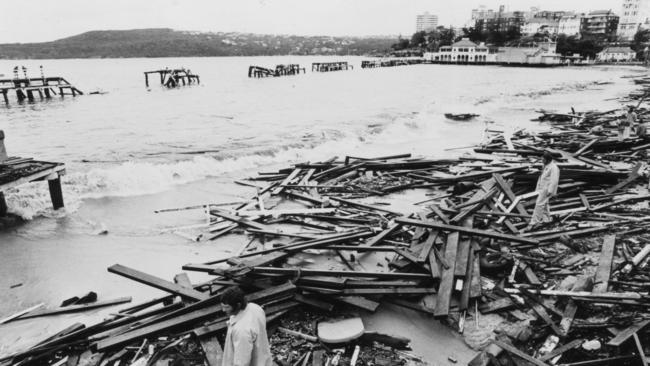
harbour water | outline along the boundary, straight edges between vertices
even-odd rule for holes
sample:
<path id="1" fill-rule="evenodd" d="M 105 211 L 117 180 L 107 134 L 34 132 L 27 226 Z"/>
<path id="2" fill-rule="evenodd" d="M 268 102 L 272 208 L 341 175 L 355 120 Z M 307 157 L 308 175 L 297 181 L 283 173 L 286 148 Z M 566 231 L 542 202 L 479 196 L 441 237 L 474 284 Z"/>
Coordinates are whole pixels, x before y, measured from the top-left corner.
<path id="1" fill-rule="evenodd" d="M 52 212 L 45 183 L 29 184 L 6 193 L 10 210 L 28 220 L 23 226 L 0 234 L 0 317 L 42 302 L 54 307 L 63 299 L 93 290 L 103 299 L 132 295 L 135 302 L 159 295 L 158 291 L 108 273 L 105 268 L 117 262 L 169 279 L 186 263 L 211 261 L 239 248 L 236 242 L 193 242 L 169 232 L 166 228 L 200 223 L 205 219 L 201 211 L 155 214 L 156 209 L 245 200 L 252 191 L 232 181 L 293 162 L 325 160 L 333 156 L 374 156 L 402 153 L 440 157 L 461 154 L 464 150 L 445 150 L 480 143 L 486 130 L 546 129 L 546 125 L 531 121 L 537 108 L 561 111 L 619 108 L 618 98 L 634 88 L 630 80 L 620 77 L 646 71 L 636 67 L 603 67 L 536 69 L 483 66 L 418 65 L 378 69 L 360 69 L 361 57 L 245 57 L 229 58 L 103 59 L 77 60 L 0 60 L 0 72 L 9 75 L 15 65 L 24 65 L 34 77 L 43 64 L 46 75 L 63 76 L 86 93 L 100 89 L 108 94 L 58 98 L 42 102 L 0 105 L 0 129 L 5 130 L 8 154 L 67 163 L 67 174 L 63 179 L 66 210 Z M 100 318 L 112 310 L 105 310 L 82 316 L 64 316 L 43 320 L 14 322 L 0 331 L 0 356 L 33 343 L 34 339 L 60 329 L 79 319 Z M 298 63 L 310 69 L 311 62 L 345 60 L 356 66 L 352 71 L 317 73 L 266 79 L 249 79 L 246 75 L 249 65 L 271 66 L 282 63 Z M 168 90 L 152 82 L 147 90 L 142 72 L 167 67 L 185 67 L 200 75 L 202 84 Z M 479 119 L 463 123 L 446 120 L 443 113 L 480 113 Z M 194 282 L 202 277 L 190 274 Z"/>

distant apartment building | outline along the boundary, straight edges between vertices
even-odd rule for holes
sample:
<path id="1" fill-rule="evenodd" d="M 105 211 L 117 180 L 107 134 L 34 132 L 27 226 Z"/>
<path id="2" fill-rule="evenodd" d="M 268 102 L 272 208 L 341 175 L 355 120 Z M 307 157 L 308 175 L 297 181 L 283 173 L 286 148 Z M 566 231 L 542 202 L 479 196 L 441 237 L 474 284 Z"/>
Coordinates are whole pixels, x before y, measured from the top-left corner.
<path id="1" fill-rule="evenodd" d="M 526 20 L 525 24 L 521 28 L 521 33 L 524 35 L 528 35 L 543 34 L 554 35 L 558 33 L 559 24 L 559 20 L 544 18 L 539 18 L 535 17 Z"/>
<path id="2" fill-rule="evenodd" d="M 569 36 L 580 36 L 581 20 L 584 14 L 568 14 L 570 15 L 565 15 L 560 18 L 558 22 L 558 34 L 563 34 Z"/>
<path id="3" fill-rule="evenodd" d="M 587 37 L 594 36 L 606 38 L 612 40 L 615 38 L 619 22 L 619 16 L 615 14 L 610 10 L 596 10 L 598 11 L 593 11 L 584 16 L 581 20 L 581 37 Z"/>
<path id="4" fill-rule="evenodd" d="M 549 11 L 545 10 L 543 11 L 538 11 L 534 13 L 533 17 L 536 18 L 541 18 L 549 20 L 559 21 L 562 17 L 571 13 L 572 12 L 566 11 Z"/>
<path id="5" fill-rule="evenodd" d="M 416 20 L 416 32 L 424 31 L 427 32 L 435 29 L 438 25 L 438 16 L 433 14 L 429 14 L 428 12 L 424 12 L 426 13 L 417 15 Z"/>
<path id="6" fill-rule="evenodd" d="M 641 29 L 650 29 L 650 0 L 623 0 L 617 32 L 617 36 L 622 40 L 632 40 L 637 31 Z"/>

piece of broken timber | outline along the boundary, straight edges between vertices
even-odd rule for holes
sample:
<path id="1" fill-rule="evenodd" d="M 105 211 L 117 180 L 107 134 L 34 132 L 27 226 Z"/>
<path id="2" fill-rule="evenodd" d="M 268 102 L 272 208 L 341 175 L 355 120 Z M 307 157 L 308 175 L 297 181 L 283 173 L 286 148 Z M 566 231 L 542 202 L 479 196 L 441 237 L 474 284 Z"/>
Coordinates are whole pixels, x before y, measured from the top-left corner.
<path id="1" fill-rule="evenodd" d="M 578 308 L 576 303 L 573 299 L 569 299 L 563 313 L 563 316 L 559 326 L 562 332 L 565 336 L 569 334 L 576 313 Z"/>
<path id="2" fill-rule="evenodd" d="M 572 157 L 577 157 L 584 153 L 593 145 L 600 140 L 598 139 L 600 138 L 595 138 L 585 145 L 579 149 L 579 150 L 572 154 L 574 156 Z"/>
<path id="3" fill-rule="evenodd" d="M 533 296 L 526 296 L 527 301 L 526 302 L 543 321 L 552 329 L 555 334 L 561 337 L 564 337 L 564 333 L 562 331 L 549 315 L 544 306 L 537 302 Z M 528 292 L 524 290 L 524 294 L 528 295 Z"/>
<path id="4" fill-rule="evenodd" d="M 547 366 L 549 365 L 523 352 L 511 345 L 497 340 L 493 340 L 492 342 L 504 350 L 511 354 L 531 363 L 538 366 Z"/>
<path id="5" fill-rule="evenodd" d="M 398 216 L 402 216 L 402 213 L 386 209 L 379 207 L 361 203 L 341 198 L 331 196 L 329 199 L 340 203 L 346 205 L 355 207 L 359 207 L 375 211 L 378 211 L 387 213 L 392 214 Z"/>
<path id="6" fill-rule="evenodd" d="M 515 202 L 517 196 L 515 195 L 510 186 L 505 180 L 502 175 L 498 173 L 493 173 L 493 177 L 496 183 L 501 189 L 506 196 L 511 202 Z M 520 214 L 528 216 L 528 213 L 521 203 L 522 202 L 518 202 L 515 207 Z"/>
<path id="7" fill-rule="evenodd" d="M 650 362 L 650 358 L 646 358 L 643 345 L 642 345 L 637 333 L 633 334 L 633 339 L 634 339 L 638 354 L 641 360 L 643 366 L 648 366 Z"/>
<path id="8" fill-rule="evenodd" d="M 102 301 L 98 301 L 94 303 L 88 304 L 67 306 L 48 310 L 49 309 L 38 310 L 30 312 L 21 316 L 14 320 L 19 320 L 38 317 L 45 316 L 56 315 L 65 313 L 80 312 L 97 308 L 116 305 L 130 302 L 132 297 L 122 297 L 115 299 Z"/>
<path id="9" fill-rule="evenodd" d="M 475 253 L 474 247 L 470 241 L 467 245 L 469 250 L 466 268 L 460 300 L 459 307 L 460 310 L 467 310 L 469 306 L 469 302 L 471 295 L 471 290 L 473 274 L 474 267 Z M 461 242 L 461 247 L 463 244 Z"/>
<path id="10" fill-rule="evenodd" d="M 480 261 L 480 246 L 477 241 L 472 241 L 472 248 L 474 251 L 474 259 L 473 263 L 472 276 L 470 282 L 470 298 L 477 298 L 481 296 L 482 290 L 481 282 Z"/>
<path id="11" fill-rule="evenodd" d="M 391 297 L 387 297 L 381 300 L 386 302 L 406 308 L 417 311 L 427 314 L 433 315 L 435 313 L 434 309 L 430 308 L 419 303 L 416 303 L 402 299 L 398 298 Z"/>
<path id="12" fill-rule="evenodd" d="M 130 279 L 153 287 L 182 297 L 189 300 L 200 301 L 209 298 L 209 295 L 183 286 L 148 274 L 119 264 L 108 267 L 108 271 L 112 273 L 117 274 Z"/>
<path id="13" fill-rule="evenodd" d="M 584 339 L 576 339 L 572 341 L 555 349 L 552 351 L 538 358 L 540 361 L 545 362 L 554 358 L 560 355 L 569 350 L 576 348 L 580 346 L 584 343 Z"/>
<path id="14" fill-rule="evenodd" d="M 225 258 L 203 264 L 189 264 L 183 265 L 182 269 L 185 270 L 210 273 L 219 268 L 216 265 L 218 264 L 230 261 L 234 259 L 239 259 L 251 257 L 280 251 L 289 253 L 296 251 L 300 251 L 311 248 L 317 248 L 349 241 L 365 238 L 370 236 L 374 233 L 368 231 L 359 232 L 336 234 L 319 239 L 312 240 L 258 251 L 240 255 L 240 256 Z"/>
<path id="15" fill-rule="evenodd" d="M 214 209 L 210 211 L 211 215 L 219 216 L 225 219 L 239 224 L 243 226 L 251 227 L 255 229 L 262 230 L 267 230 L 271 231 L 270 227 L 266 225 L 255 222 L 238 216 L 232 215 L 219 209 Z"/>
<path id="16" fill-rule="evenodd" d="M 609 230 L 610 228 L 606 226 L 599 226 L 601 227 L 596 227 L 583 229 L 579 229 L 562 232 L 557 233 L 539 237 L 535 238 L 540 242 L 549 242 L 558 239 L 563 236 L 567 236 L 571 238 L 582 236 L 587 236 L 595 233 Z"/>
<path id="17" fill-rule="evenodd" d="M 543 284 L 542 283 L 538 278 L 535 273 L 529 265 L 525 263 L 521 262 L 519 262 L 519 266 L 523 271 L 525 276 L 529 283 L 534 286 L 540 286 Z"/>
<path id="18" fill-rule="evenodd" d="M 426 262 L 429 257 L 436 240 L 437 240 L 438 235 L 437 231 L 430 230 L 426 230 L 428 231 L 428 235 L 423 245 L 422 250 L 417 258 L 418 262 L 422 263 Z"/>
<path id="19" fill-rule="evenodd" d="M 485 237 L 518 243 L 532 245 L 538 245 L 540 241 L 527 238 L 488 231 L 470 228 L 466 228 L 461 226 L 447 225 L 438 223 L 431 221 L 424 221 L 409 219 L 398 218 L 394 220 L 400 224 L 414 226 L 418 226 L 460 233 L 474 236 Z"/>
<path id="20" fill-rule="evenodd" d="M 380 303 L 373 301 L 361 296 L 338 296 L 334 298 L 342 302 L 371 312 L 375 312 L 378 307 L 379 307 Z"/>
<path id="21" fill-rule="evenodd" d="M 591 292 L 598 293 L 608 292 L 609 280 L 611 273 L 612 263 L 616 239 L 615 235 L 606 235 L 604 238 L 598 266 L 594 280 L 594 286 Z"/>
<path id="22" fill-rule="evenodd" d="M 638 322 L 630 326 L 622 331 L 607 343 L 607 345 L 617 347 L 621 346 L 622 344 L 635 334 L 643 329 L 650 324 L 650 319 L 644 321 Z"/>
<path id="23" fill-rule="evenodd" d="M 383 272 L 351 271 L 321 270 L 310 269 L 292 268 L 263 267 L 254 267 L 252 272 L 259 274 L 280 274 L 306 276 L 322 276 L 345 277 L 354 277 L 388 279 L 419 280 L 427 280 L 431 278 L 428 274 L 411 273 Z"/>
<path id="24" fill-rule="evenodd" d="M 486 303 L 481 304 L 478 308 L 482 314 L 486 314 L 508 310 L 516 306 L 515 302 L 511 298 L 507 297 L 503 297 L 496 300 Z"/>
<path id="25" fill-rule="evenodd" d="M 644 165 L 640 162 L 638 163 L 637 163 L 628 176 L 625 180 L 610 188 L 606 190 L 606 194 L 611 194 L 626 186 L 634 181 L 640 177 L 639 170 Z"/>
<path id="26" fill-rule="evenodd" d="M 12 320 L 22 316 L 23 315 L 29 313 L 42 307 L 46 304 L 42 303 L 41 303 L 39 304 L 31 307 L 20 311 L 7 317 L 0 320 L 0 324 L 3 324 L 11 321 Z"/>
<path id="27" fill-rule="evenodd" d="M 221 303 L 213 305 L 206 306 L 189 312 L 147 325 L 137 329 L 102 340 L 97 343 L 97 350 L 101 351 L 127 344 L 140 339 L 146 337 L 171 329 L 178 328 L 185 326 L 190 326 L 195 323 L 209 318 L 222 311 Z M 288 282 L 281 285 L 269 288 L 250 294 L 245 297 L 247 301 L 259 303 L 269 299 L 273 299 L 295 293 L 296 287 L 292 284 Z M 180 310 L 186 311 L 192 306 Z M 199 303 L 193 305 L 198 305 Z"/>
<path id="28" fill-rule="evenodd" d="M 572 291 L 550 290 L 541 290 L 529 289 L 528 292 L 537 295 L 550 296 L 567 297 L 585 299 L 603 299 L 626 300 L 638 300 L 642 299 L 642 295 L 635 292 L 616 292 L 594 293 L 583 291 Z M 513 288 L 505 288 L 504 291 L 510 294 L 520 294 L 519 289 Z"/>
<path id="29" fill-rule="evenodd" d="M 284 189 L 286 185 L 290 184 L 298 175 L 300 173 L 301 169 L 295 169 L 280 183 L 279 187 L 275 188 L 272 192 L 272 195 L 277 195 L 281 193 Z"/>
<path id="30" fill-rule="evenodd" d="M 464 235 L 460 236 L 460 240 L 457 252 L 455 269 L 454 274 L 456 277 L 460 277 L 466 279 L 470 277 L 466 277 L 469 260 L 469 255 L 471 247 L 471 237 Z M 463 221 L 463 227 L 472 228 L 473 224 L 473 217 L 469 217 Z"/>
<path id="31" fill-rule="evenodd" d="M 431 250 L 428 257 L 429 268 L 432 279 L 437 280 L 441 278 L 441 269 L 436 256 L 435 251 Z"/>
<path id="32" fill-rule="evenodd" d="M 431 205 L 429 206 L 428 206 L 435 214 L 437 216 L 446 224 L 448 224 L 450 223 L 450 219 L 447 215 L 443 213 L 437 205 Z"/>
<path id="33" fill-rule="evenodd" d="M 440 282 L 435 310 L 434 317 L 447 317 L 449 314 L 449 308 L 451 304 L 451 299 L 454 288 L 454 278 L 456 261 L 459 239 L 460 234 L 457 232 L 452 232 L 447 235 L 447 241 L 445 251 L 445 259 L 449 264 L 449 268 L 443 269 Z"/>
<path id="34" fill-rule="evenodd" d="M 437 292 L 435 288 L 428 287 L 424 287 L 404 288 L 395 287 L 393 288 L 359 288 L 343 289 L 342 295 L 362 296 L 377 295 L 415 295 L 434 294 Z"/>
<path id="35" fill-rule="evenodd" d="M 206 360 L 208 366 L 221 366 L 223 357 L 223 350 L 216 336 L 211 336 L 207 337 L 198 337 L 205 356 Z"/>
<path id="36" fill-rule="evenodd" d="M 438 182 L 453 183 L 464 181 L 472 181 L 490 177 L 494 173 L 516 172 L 517 171 L 527 170 L 529 168 L 526 166 L 519 166 L 517 167 L 511 167 L 499 169 L 492 170 L 488 170 L 484 172 L 480 172 L 472 173 L 450 177 L 438 178 L 430 178 L 430 181 Z"/>
<path id="37" fill-rule="evenodd" d="M 360 247 L 371 247 L 378 244 L 400 228 L 400 225 L 395 223 L 391 223 L 387 228 L 376 235 L 372 237 L 365 241 L 365 243 L 361 244 Z"/>
<path id="38" fill-rule="evenodd" d="M 591 206 L 588 199 L 583 193 L 579 194 L 580 199 L 584 207 L 589 211 L 591 210 Z"/>

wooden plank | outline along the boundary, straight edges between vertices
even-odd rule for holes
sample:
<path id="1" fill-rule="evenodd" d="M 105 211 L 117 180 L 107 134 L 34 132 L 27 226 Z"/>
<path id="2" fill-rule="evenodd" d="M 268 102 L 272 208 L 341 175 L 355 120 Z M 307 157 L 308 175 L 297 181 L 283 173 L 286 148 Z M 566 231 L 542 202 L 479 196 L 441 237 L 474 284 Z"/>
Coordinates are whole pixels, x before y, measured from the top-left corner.
<path id="1" fill-rule="evenodd" d="M 510 201 L 511 202 L 515 202 L 517 196 L 515 195 L 510 186 L 505 180 L 501 174 L 495 173 L 493 177 L 496 183 Z M 528 213 L 521 203 L 519 201 L 516 206 L 515 206 L 520 214 L 524 215 L 528 215 Z"/>
<path id="2" fill-rule="evenodd" d="M 446 224 L 448 224 L 450 223 L 450 219 L 447 215 L 443 213 L 437 205 L 429 205 L 431 206 L 427 206 Z"/>
<path id="3" fill-rule="evenodd" d="M 616 347 L 620 346 L 631 337 L 638 332 L 644 329 L 650 323 L 650 319 L 649 319 L 634 324 L 627 328 L 621 332 L 607 343 L 607 345 Z"/>
<path id="4" fill-rule="evenodd" d="M 435 280 L 437 280 L 441 278 L 441 269 L 438 263 L 437 258 L 434 251 L 433 250 L 429 252 L 428 260 L 431 277 Z"/>
<path id="5" fill-rule="evenodd" d="M 435 288 L 423 287 L 418 287 L 414 288 L 362 288 L 344 289 L 342 294 L 353 296 L 358 295 L 362 296 L 375 295 L 400 295 L 423 294 L 433 294 L 437 292 Z"/>
<path id="6" fill-rule="evenodd" d="M 362 247 L 371 247 L 378 244 L 400 228 L 399 224 L 392 223 L 394 224 L 391 224 L 385 229 L 376 235 L 370 238 L 360 245 Z"/>
<path id="7" fill-rule="evenodd" d="M 326 276 L 355 277 L 372 278 L 391 279 L 414 280 L 427 280 L 431 278 L 428 274 L 408 273 L 384 272 L 351 271 L 321 270 L 312 269 L 290 268 L 262 267 L 254 267 L 252 272 L 260 274 L 278 274 L 308 276 Z"/>
<path id="8" fill-rule="evenodd" d="M 44 306 L 44 302 L 39 304 L 31 307 L 20 311 L 16 313 L 4 318 L 0 320 L 0 324 L 3 324 L 11 321 L 23 315 L 38 309 Z"/>
<path id="9" fill-rule="evenodd" d="M 495 344 L 507 352 L 533 364 L 539 366 L 548 366 L 547 364 L 519 350 L 513 346 L 509 344 L 496 340 L 491 343 Z"/>
<path id="10" fill-rule="evenodd" d="M 211 215 L 219 216 L 225 219 L 239 224 L 243 226 L 250 227 L 258 230 L 269 231 L 274 231 L 270 226 L 258 223 L 248 219 L 243 218 L 238 216 L 232 215 L 224 211 L 215 209 L 210 210 Z"/>
<path id="11" fill-rule="evenodd" d="M 471 245 L 471 237 L 463 235 L 459 243 L 457 253 L 455 269 L 454 274 L 457 277 L 467 278 L 466 275 L 468 266 L 470 249 Z M 473 224 L 473 218 L 471 217 L 464 221 L 463 226 L 469 228 L 471 228 Z"/>
<path id="12" fill-rule="evenodd" d="M 594 286 L 591 292 L 598 293 L 608 292 L 610 274 L 611 276 L 612 263 L 615 247 L 616 238 L 615 235 L 606 235 L 604 238 L 600 256 L 599 263 L 594 279 Z"/>
<path id="13" fill-rule="evenodd" d="M 576 339 L 572 341 L 555 349 L 552 351 L 538 358 L 540 361 L 545 362 L 554 358 L 560 355 L 569 350 L 576 348 L 580 346 L 584 343 L 584 339 Z"/>
<path id="14" fill-rule="evenodd" d="M 643 366 L 648 366 L 649 361 L 648 360 L 645 355 L 644 351 L 644 347 L 643 347 L 637 334 L 638 333 L 634 333 L 633 336 L 637 350 L 639 356 L 641 360 Z"/>
<path id="15" fill-rule="evenodd" d="M 574 156 L 572 157 L 577 157 L 583 154 L 584 153 L 592 146 L 597 142 L 599 141 L 599 138 L 595 138 L 575 152 L 575 153 L 571 154 Z"/>
<path id="16" fill-rule="evenodd" d="M 611 194 L 626 186 L 634 181 L 640 177 L 639 170 L 644 165 L 640 162 L 634 166 L 632 170 L 628 176 L 625 180 L 610 188 L 606 190 L 606 194 Z"/>
<path id="17" fill-rule="evenodd" d="M 391 214 L 398 216 L 402 216 L 402 213 L 386 209 L 379 207 L 361 203 L 337 197 L 330 196 L 329 199 L 347 205 L 355 207 L 359 207 L 375 211 L 383 212 Z"/>
<path id="18" fill-rule="evenodd" d="M 480 254 L 479 252 L 481 248 L 477 242 L 473 240 L 472 246 L 475 253 L 473 265 L 473 269 L 472 274 L 470 290 L 470 298 L 477 298 L 481 296 L 482 292 L 481 282 L 480 277 L 481 279 L 480 264 Z"/>
<path id="19" fill-rule="evenodd" d="M 357 307 L 374 313 L 380 304 L 380 303 L 368 299 L 361 296 L 337 296 L 336 299 L 350 305 L 356 306 Z"/>
<path id="20" fill-rule="evenodd" d="M 417 259 L 419 261 L 418 262 L 422 263 L 426 262 L 438 236 L 437 232 L 431 231 L 433 230 L 428 230 L 428 236 Z"/>
<path id="21" fill-rule="evenodd" d="M 300 173 L 301 169 L 294 169 L 282 182 L 279 187 L 275 188 L 272 192 L 272 195 L 276 195 L 280 194 L 284 190 L 284 186 L 288 184 L 297 177 L 298 174 Z"/>
<path id="22" fill-rule="evenodd" d="M 449 315 L 449 308 L 451 304 L 451 299 L 454 287 L 454 277 L 459 237 L 459 232 L 453 232 L 448 234 L 445 252 L 445 259 L 449 265 L 449 268 L 443 270 L 440 285 L 438 290 L 438 294 L 434 317 L 445 317 Z"/>
<path id="23" fill-rule="evenodd" d="M 34 311 L 21 316 L 14 320 L 19 320 L 38 317 L 62 314 L 67 313 L 77 312 L 81 312 L 102 307 L 111 306 L 130 302 L 132 297 L 122 297 L 115 299 L 102 301 L 98 301 L 94 303 L 81 305 L 75 305 L 64 307 L 57 308 L 53 309 L 46 309 Z"/>
<path id="24" fill-rule="evenodd" d="M 196 301 L 200 301 L 209 298 L 209 295 L 168 281 L 128 267 L 118 264 L 116 264 L 108 268 L 109 272 L 120 275 L 127 278 L 173 294 L 178 295 L 184 298 Z"/>
<path id="25" fill-rule="evenodd" d="M 532 239 L 516 236 L 503 234 L 496 232 L 467 228 L 460 226 L 442 224 L 431 221 L 423 221 L 410 219 L 398 218 L 394 220 L 398 223 L 405 225 L 426 227 L 429 228 L 455 232 L 476 236 L 485 237 L 509 241 L 522 244 L 538 245 L 539 241 Z"/>
<path id="26" fill-rule="evenodd" d="M 144 326 L 135 330 L 102 340 L 97 343 L 97 350 L 103 350 L 113 348 L 127 344 L 139 339 L 153 335 L 161 332 L 179 327 L 190 325 L 214 316 L 223 310 L 220 303 L 201 308 L 160 321 Z M 247 300 L 259 303 L 267 299 L 287 294 L 295 293 L 296 288 L 292 283 L 286 283 L 281 285 L 265 289 L 246 296 Z"/>
<path id="27" fill-rule="evenodd" d="M 65 170 L 65 166 L 59 165 L 54 167 L 46 169 L 30 175 L 23 177 L 4 184 L 0 184 L 0 191 L 4 192 L 12 188 L 34 181 L 40 180 L 50 175 L 55 174 L 62 174 Z"/>
<path id="28" fill-rule="evenodd" d="M 583 194 L 581 193 L 579 196 L 584 207 L 589 211 L 591 210 L 591 206 L 589 202 L 587 197 Z"/>
<path id="29" fill-rule="evenodd" d="M 223 350 L 216 336 L 211 336 L 209 337 L 205 337 L 199 338 L 200 343 L 205 355 L 206 361 L 208 366 L 222 366 Z"/>
<path id="30" fill-rule="evenodd" d="M 508 310 L 516 306 L 516 305 L 512 299 L 508 297 L 504 297 L 487 303 L 481 304 L 478 308 L 481 313 L 486 314 Z"/>
<path id="31" fill-rule="evenodd" d="M 569 333 L 578 308 L 576 303 L 573 299 L 569 299 L 566 306 L 564 310 L 562 319 L 559 325 L 561 331 L 566 337 Z"/>

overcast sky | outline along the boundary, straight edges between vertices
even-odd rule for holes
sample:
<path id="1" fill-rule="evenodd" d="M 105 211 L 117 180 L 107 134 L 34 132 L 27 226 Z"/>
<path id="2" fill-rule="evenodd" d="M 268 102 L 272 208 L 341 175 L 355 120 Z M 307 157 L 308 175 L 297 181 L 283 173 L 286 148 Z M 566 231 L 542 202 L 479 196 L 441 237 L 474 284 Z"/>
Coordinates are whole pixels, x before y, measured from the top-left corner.
<path id="1" fill-rule="evenodd" d="M 547 10 L 569 10 L 586 11 L 600 9 L 611 9 L 618 14 L 623 0 L 497 0 L 0 0 L 0 43 L 51 41 L 91 30 L 128 29 L 162 27 L 183 30 L 241 32 L 273 34 L 320 35 L 411 35 L 415 30 L 415 15 L 426 11 L 439 15 L 439 24 L 461 26 L 469 19 L 472 9 L 482 4 L 496 9 L 501 3 L 511 10 L 528 10 L 532 5 Z"/>

